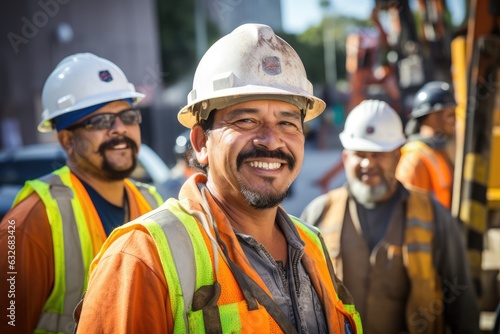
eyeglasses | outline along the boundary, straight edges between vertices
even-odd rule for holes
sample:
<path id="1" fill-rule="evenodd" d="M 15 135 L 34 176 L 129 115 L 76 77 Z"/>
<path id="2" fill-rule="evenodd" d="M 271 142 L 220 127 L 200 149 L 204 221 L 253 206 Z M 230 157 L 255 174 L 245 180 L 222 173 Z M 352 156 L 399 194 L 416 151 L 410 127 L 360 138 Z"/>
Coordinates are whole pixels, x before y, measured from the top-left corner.
<path id="1" fill-rule="evenodd" d="M 135 125 L 141 124 L 142 118 L 140 109 L 127 109 L 115 114 L 116 113 L 105 113 L 96 115 L 89 118 L 83 121 L 72 126 L 68 127 L 68 130 L 72 130 L 77 128 L 84 127 L 88 129 L 103 130 L 108 130 L 112 128 L 115 123 L 116 117 L 119 117 L 121 121 L 124 125 Z"/>

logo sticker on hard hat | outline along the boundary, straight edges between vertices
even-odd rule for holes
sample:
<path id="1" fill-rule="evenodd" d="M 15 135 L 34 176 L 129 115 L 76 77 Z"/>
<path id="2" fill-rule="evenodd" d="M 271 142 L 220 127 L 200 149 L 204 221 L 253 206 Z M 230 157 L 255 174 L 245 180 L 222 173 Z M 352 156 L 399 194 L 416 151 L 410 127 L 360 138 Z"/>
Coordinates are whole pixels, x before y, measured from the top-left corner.
<path id="1" fill-rule="evenodd" d="M 265 73 L 271 75 L 277 75 L 281 73 L 281 68 L 280 59 L 276 56 L 270 56 L 262 59 L 262 68 Z"/>
<path id="2" fill-rule="evenodd" d="M 99 72 L 99 77 L 101 81 L 108 82 L 110 82 L 114 79 L 108 70 L 104 70 Z"/>

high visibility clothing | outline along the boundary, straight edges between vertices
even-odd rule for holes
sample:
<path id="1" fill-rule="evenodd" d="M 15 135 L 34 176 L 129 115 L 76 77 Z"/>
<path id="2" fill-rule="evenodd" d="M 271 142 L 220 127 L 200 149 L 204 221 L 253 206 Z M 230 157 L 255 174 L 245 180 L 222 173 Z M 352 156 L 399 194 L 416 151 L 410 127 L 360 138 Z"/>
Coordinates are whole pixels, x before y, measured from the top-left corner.
<path id="1" fill-rule="evenodd" d="M 335 189 L 317 199 L 308 206 L 302 216 L 310 223 L 315 223 L 321 230 L 337 274 L 349 288 L 362 319 L 364 330 L 368 333 L 427 333 L 440 334 L 446 332 L 445 326 L 450 327 L 453 333 L 478 333 L 478 321 L 479 316 L 472 283 L 466 262 L 464 247 L 459 230 L 448 212 L 440 205 L 426 194 L 418 191 L 407 191 L 401 187 L 399 195 L 405 196 L 392 210 L 384 236 L 370 252 L 354 199 L 350 197 L 346 187 Z"/>
<path id="2" fill-rule="evenodd" d="M 444 150 L 435 150 L 428 145 L 421 141 L 416 140 L 409 142 L 402 147 L 401 151 L 402 155 L 397 168 L 396 176 L 405 186 L 427 192 L 432 195 L 444 206 L 450 210 L 451 204 L 451 198 L 453 182 L 453 169 L 449 158 Z"/>
<path id="3" fill-rule="evenodd" d="M 39 224 L 40 233 L 46 228 L 50 229 L 49 233 L 41 233 L 46 237 L 51 236 L 50 249 L 43 249 L 37 250 L 44 253 L 53 253 L 53 257 L 49 261 L 53 269 L 50 275 L 50 289 L 44 297 L 44 304 L 38 316 L 39 320 L 31 319 L 32 325 L 37 322 L 35 333 L 71 333 L 74 327 L 73 312 L 87 286 L 87 274 L 91 261 L 98 252 L 106 237 L 101 221 L 93 204 L 83 185 L 73 173 L 66 166 L 42 178 L 28 181 L 18 195 L 14 203 L 14 208 L 8 214 L 8 219 L 16 220 L 16 224 L 25 228 L 27 224 Z M 133 219 L 157 207 L 162 203 L 161 198 L 153 187 L 131 181 L 125 179 L 125 188 L 129 205 L 130 218 Z M 33 206 L 37 207 L 40 200 L 43 204 L 44 211 L 32 211 L 37 217 L 28 215 L 23 219 L 17 219 L 19 210 L 31 211 Z M 49 245 L 47 241 L 38 242 L 36 236 L 30 237 L 37 248 L 41 244 Z M 17 277 L 19 286 L 23 284 L 21 280 L 43 278 L 42 277 Z M 29 252 L 26 258 L 18 257 L 18 263 L 30 261 Z M 38 294 L 29 296 L 26 300 L 38 298 Z M 25 291 L 30 294 L 39 292 Z M 27 331 L 32 331 L 34 327 L 30 327 Z M 26 315 L 19 313 L 19 318 Z M 17 328 L 23 328 L 20 324 Z M 22 312 L 21 306 L 18 311 Z M 33 200 L 34 196 L 39 198 Z M 36 313 L 30 315 L 35 317 Z M 18 290 L 20 296 L 22 292 Z"/>
<path id="4" fill-rule="evenodd" d="M 136 313 L 144 296 L 148 296 L 147 319 L 155 319 L 151 331 L 173 333 L 253 333 L 258 331 L 264 333 L 285 333 L 282 322 L 274 318 L 263 300 L 273 298 L 262 278 L 249 263 L 226 216 L 202 184 L 207 181 L 205 177 L 198 173 L 188 180 L 190 194 L 180 201 L 171 198 L 161 207 L 136 220 L 117 229 L 111 234 L 91 266 L 90 283 L 84 302 L 77 333 L 85 333 L 90 330 L 105 331 L 114 328 L 119 332 L 144 330 L 144 322 L 142 313 Z M 330 333 L 346 333 L 346 328 L 352 328 L 355 333 L 361 333 L 360 321 L 346 288 L 335 277 L 317 229 L 293 218 L 298 235 L 305 245 L 301 262 L 308 274 L 321 303 Z M 111 292 L 105 288 L 104 281 L 112 277 L 119 286 Z M 129 310 L 126 321 L 122 322 L 124 311 Z M 267 297 L 255 294 L 255 290 L 262 291 Z M 188 191 L 185 184 L 180 193 Z M 280 308 L 271 301 L 271 307 Z M 193 188 L 199 193 L 196 198 Z"/>

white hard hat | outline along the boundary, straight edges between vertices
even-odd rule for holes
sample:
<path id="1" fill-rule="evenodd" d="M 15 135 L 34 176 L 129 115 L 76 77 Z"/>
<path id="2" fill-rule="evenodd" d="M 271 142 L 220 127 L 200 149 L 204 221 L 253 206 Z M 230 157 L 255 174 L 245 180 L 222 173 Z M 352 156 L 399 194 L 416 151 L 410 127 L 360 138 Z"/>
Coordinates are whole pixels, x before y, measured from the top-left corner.
<path id="1" fill-rule="evenodd" d="M 342 144 L 345 149 L 357 151 L 374 152 L 390 152 L 403 145 L 406 141 L 401 120 L 399 116 L 386 102 L 377 100 L 364 100 L 351 111 L 346 119 L 344 130 L 339 136 Z"/>
<path id="2" fill-rule="evenodd" d="M 60 62 L 46 80 L 42 93 L 42 103 L 43 109 L 42 120 L 38 126 L 39 132 L 49 132 L 53 130 L 53 119 L 58 116 L 95 105 L 130 98 L 135 105 L 144 98 L 144 94 L 136 92 L 134 85 L 129 83 L 123 71 L 116 65 L 110 61 L 90 53 L 79 53 L 67 57 Z"/>
<path id="3" fill-rule="evenodd" d="M 201 119 L 207 119 L 211 111 L 227 107 L 238 103 L 252 100 L 267 99 L 281 100 L 295 105 L 305 113 L 305 121 L 312 119 L 322 113 L 325 107 L 325 102 L 314 96 L 312 84 L 308 81 L 302 61 L 291 46 L 275 34 L 269 26 L 257 24 L 244 24 L 212 45 L 199 62 L 194 78 L 192 91 L 188 94 L 186 106 L 179 111 L 178 118 L 181 124 L 190 128 Z"/>

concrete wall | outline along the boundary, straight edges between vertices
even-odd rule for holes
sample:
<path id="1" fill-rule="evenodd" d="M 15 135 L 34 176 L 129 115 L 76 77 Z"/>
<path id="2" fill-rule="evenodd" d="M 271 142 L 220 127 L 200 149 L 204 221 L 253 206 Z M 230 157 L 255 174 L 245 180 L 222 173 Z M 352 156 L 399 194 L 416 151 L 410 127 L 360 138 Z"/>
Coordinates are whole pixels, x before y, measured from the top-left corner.
<path id="1" fill-rule="evenodd" d="M 177 111 L 186 103 L 186 95 L 191 90 L 192 74 L 186 73 L 185 80 L 165 88 L 162 80 L 169 74 L 162 72 L 157 24 L 156 0 L 19 0 L 10 2 L 0 13 L 0 149 L 39 142 L 55 140 L 55 134 L 42 134 L 35 130 L 41 118 L 41 106 L 40 95 L 46 78 L 58 63 L 68 55 L 79 52 L 91 52 L 115 62 L 125 73 L 138 90 L 146 93 L 148 97 L 140 104 L 144 108 L 142 131 L 144 142 L 148 144 L 170 165 L 174 162 L 172 151 L 176 136 L 183 131 L 176 118 Z M 282 31 L 281 6 L 280 0 L 194 0 L 204 10 L 199 22 L 206 15 L 226 34 L 242 23 L 254 22 L 268 24 L 277 32 Z M 73 33 L 68 40 L 64 40 L 64 33 L 68 25 Z M 209 46 L 205 40 L 199 53 L 204 53 Z M 204 31 L 196 29 L 202 39 Z"/>
<path id="2" fill-rule="evenodd" d="M 0 125 L 0 148 L 43 141 L 52 140 L 55 136 L 40 134 L 35 130 L 41 115 L 40 97 L 44 81 L 60 60 L 70 54 L 80 52 L 91 52 L 115 62 L 125 73 L 130 81 L 135 84 L 137 89 L 148 94 L 148 99 L 141 105 L 155 109 L 162 82 L 162 78 L 155 0 L 136 1 L 132 0 L 20 0 L 11 2 L 0 13 Z M 151 142 L 159 140 L 152 135 L 155 131 L 144 131 L 145 140 Z M 66 42 L 64 33 L 69 26 L 71 31 Z M 153 127 L 151 123 L 143 125 L 148 130 Z M 62 36 L 56 33 L 62 28 Z M 145 117 L 151 121 L 154 117 Z"/>

